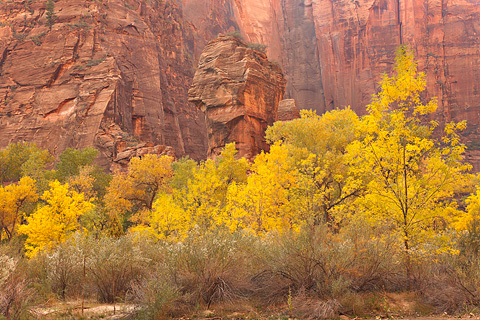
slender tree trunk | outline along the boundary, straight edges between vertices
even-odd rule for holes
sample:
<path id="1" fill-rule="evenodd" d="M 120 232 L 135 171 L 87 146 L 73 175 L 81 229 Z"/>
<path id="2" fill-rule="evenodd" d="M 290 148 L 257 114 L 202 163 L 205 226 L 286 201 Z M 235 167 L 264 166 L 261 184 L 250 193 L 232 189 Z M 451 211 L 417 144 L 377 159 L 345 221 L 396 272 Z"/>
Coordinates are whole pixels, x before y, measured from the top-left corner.
<path id="1" fill-rule="evenodd" d="M 405 254 L 406 272 L 408 284 L 408 289 L 411 290 L 412 280 L 412 270 L 409 244 L 408 221 L 409 208 L 408 199 L 408 182 L 407 180 L 408 176 L 406 160 L 406 141 L 403 146 L 403 164 L 404 194 L 403 217 L 404 244 L 405 250 Z"/>
<path id="2" fill-rule="evenodd" d="M 408 233 L 406 229 L 404 229 L 404 239 L 405 255 L 406 275 L 407 275 L 408 289 L 411 290 L 412 288 L 412 266 L 410 253 L 409 249 L 409 240 Z"/>
<path id="3" fill-rule="evenodd" d="M 116 279 L 114 271 L 113 273 L 113 268 L 112 266 L 113 280 L 113 313 L 115 316 L 116 310 L 115 299 L 116 294 L 115 289 L 115 281 Z"/>

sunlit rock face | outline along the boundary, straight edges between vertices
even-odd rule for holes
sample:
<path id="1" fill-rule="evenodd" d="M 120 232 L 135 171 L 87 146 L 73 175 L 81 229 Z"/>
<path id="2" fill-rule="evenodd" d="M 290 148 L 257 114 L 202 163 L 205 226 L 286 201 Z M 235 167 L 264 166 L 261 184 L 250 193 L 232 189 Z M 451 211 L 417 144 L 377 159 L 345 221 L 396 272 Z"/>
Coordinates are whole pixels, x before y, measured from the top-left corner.
<path id="1" fill-rule="evenodd" d="M 277 116 L 277 121 L 290 121 L 295 119 L 300 118 L 300 114 L 299 109 L 294 99 L 286 99 L 281 101 L 280 102 L 278 107 Z"/>
<path id="2" fill-rule="evenodd" d="M 220 154 L 226 143 L 235 142 L 238 150 L 238 155 L 251 159 L 263 150 L 268 150 L 264 135 L 266 128 L 276 120 L 278 105 L 284 94 L 285 88 L 285 80 L 279 66 L 269 61 L 264 53 L 248 48 L 246 43 L 235 37 L 223 36 L 210 42 L 205 48 L 199 60 L 199 65 L 189 92 L 189 100 L 195 103 L 199 109 L 205 113 L 208 138 L 208 157 L 213 158 Z"/>
<path id="3" fill-rule="evenodd" d="M 350 105 L 358 114 L 364 114 L 366 106 L 375 92 L 382 74 L 392 70 L 396 48 L 401 45 L 408 45 L 414 50 L 421 71 L 426 72 L 427 86 L 425 98 L 437 97 L 439 106 L 436 117 L 441 122 L 467 120 L 468 128 L 463 134 L 469 149 L 469 159 L 480 163 L 479 131 L 480 115 L 480 0 L 328 0 L 187 0 L 184 4 L 205 8 L 204 13 L 211 18 L 198 24 L 199 30 L 205 30 L 214 25 L 217 31 L 222 28 L 239 29 L 247 41 L 266 43 L 268 56 L 282 65 L 287 81 L 285 98 L 294 98 L 300 108 L 313 109 L 320 113 Z M 218 8 L 225 9 L 221 15 Z"/>
<path id="4" fill-rule="evenodd" d="M 101 162 L 106 166 L 117 157 L 116 141 L 127 141 L 130 148 L 142 143 L 172 147 L 178 157 L 185 155 L 204 160 L 207 153 L 207 135 L 203 113 L 186 100 L 199 58 L 206 44 L 220 34 L 239 30 L 246 42 L 267 44 L 267 56 L 281 66 L 287 80 L 285 98 L 295 100 L 299 108 L 314 109 L 319 113 L 349 105 L 359 114 L 363 114 L 382 74 L 392 70 L 396 48 L 402 44 L 410 45 L 427 77 L 427 91 L 425 98 L 438 97 L 437 119 L 442 123 L 452 120 L 467 120 L 469 124 L 464 136 L 470 148 L 469 158 L 480 163 L 479 131 L 480 117 L 480 0 L 171 0 L 156 1 L 134 0 L 59 0 L 55 2 L 56 21 L 51 30 L 46 26 L 45 1 L 14 1 L 2 3 L 0 10 L 0 147 L 19 140 L 34 141 L 57 155 L 68 147 L 96 146 L 102 150 Z M 114 125 L 121 129 L 121 134 L 111 137 L 110 128 Z"/>

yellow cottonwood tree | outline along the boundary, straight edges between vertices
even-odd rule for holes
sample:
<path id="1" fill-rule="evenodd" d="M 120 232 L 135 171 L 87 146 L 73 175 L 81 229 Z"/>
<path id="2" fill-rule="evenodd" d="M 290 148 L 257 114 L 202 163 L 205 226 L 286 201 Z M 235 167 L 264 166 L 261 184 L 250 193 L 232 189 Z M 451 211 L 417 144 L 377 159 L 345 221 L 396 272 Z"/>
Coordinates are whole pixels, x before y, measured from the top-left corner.
<path id="1" fill-rule="evenodd" d="M 226 145 L 224 151 L 215 161 L 208 160 L 198 165 L 191 160 L 182 160 L 175 164 L 175 176 L 172 181 L 171 192 L 160 195 L 149 219 L 148 223 L 160 237 L 168 237 L 172 235 L 180 237 L 193 228 L 198 228 L 205 230 L 219 226 L 227 226 L 234 229 L 237 222 L 225 210 L 227 189 L 230 185 L 235 183 L 242 184 L 246 182 L 249 165 L 245 158 L 236 159 L 237 150 L 234 143 Z"/>
<path id="2" fill-rule="evenodd" d="M 151 154 L 146 154 L 142 158 L 136 157 L 131 159 L 127 172 L 116 172 L 108 188 L 105 197 L 105 203 L 110 214 L 114 216 L 121 216 L 129 212 L 134 213 L 130 220 L 136 223 L 143 223 L 153 208 L 153 204 L 158 192 L 165 188 L 173 175 L 171 165 L 174 158 L 167 156 L 159 156 Z"/>
<path id="3" fill-rule="evenodd" d="M 301 110 L 301 118 L 286 122 L 276 122 L 273 126 L 268 128 L 266 134 L 267 140 L 274 143 L 281 142 L 287 147 L 290 157 L 294 159 L 295 167 L 297 171 L 297 183 L 292 194 L 298 214 L 306 221 L 311 221 L 316 224 L 324 222 L 331 226 L 335 224 L 340 218 L 335 216 L 334 211 L 341 211 L 340 208 L 349 200 L 353 199 L 361 193 L 363 185 L 351 173 L 345 160 L 345 151 L 348 144 L 359 138 L 357 127 L 360 121 L 358 116 L 351 109 L 347 108 L 342 110 L 334 110 L 319 116 L 313 111 Z"/>
<path id="4" fill-rule="evenodd" d="M 238 227 L 250 229 L 255 232 L 259 233 L 290 228 L 296 228 L 301 222 L 296 214 L 295 208 L 290 200 L 290 191 L 295 187 L 297 171 L 294 166 L 293 160 L 290 156 L 286 146 L 279 144 L 275 144 L 271 148 L 269 153 L 262 153 L 256 157 L 250 173 L 245 184 L 232 184 L 229 189 L 227 197 L 228 203 L 226 210 L 233 221 L 237 223 Z"/>
<path id="5" fill-rule="evenodd" d="M 19 227 L 19 233 L 25 234 L 27 238 L 25 245 L 28 257 L 32 257 L 40 251 L 50 249 L 57 244 L 63 242 L 72 233 L 79 229 L 79 217 L 83 215 L 89 210 L 93 209 L 93 204 L 88 200 L 84 200 L 84 195 L 69 189 L 68 184 L 62 184 L 56 180 L 49 184 L 50 189 L 44 192 L 41 198 L 46 204 L 37 209 L 30 217 L 27 217 L 27 223 Z"/>
<path id="6" fill-rule="evenodd" d="M 465 122 L 446 124 L 444 136 L 440 142 L 432 138 L 432 132 L 437 125 L 434 121 L 426 125 L 423 116 L 433 113 L 437 106 L 435 98 L 424 105 L 420 100 L 420 93 L 425 89 L 426 83 L 424 73 L 417 73 L 417 66 L 412 52 L 407 47 L 401 47 L 398 52 L 395 65 L 395 74 L 391 77 L 385 75 L 380 83 L 380 92 L 374 96 L 371 104 L 367 106 L 368 114 L 362 120 L 359 126 L 364 139 L 350 143 L 347 149 L 350 167 L 355 174 L 363 176 L 368 183 L 366 193 L 356 202 L 357 208 L 356 212 L 375 224 L 386 223 L 399 233 L 404 245 L 407 273 L 410 277 L 411 268 L 410 264 L 412 248 L 423 242 L 438 231 L 443 230 L 457 213 L 455 202 L 450 200 L 464 172 L 469 169 L 469 165 L 462 162 L 462 154 L 465 148 L 460 142 L 457 132 L 465 127 Z"/>
<path id="7" fill-rule="evenodd" d="M 177 203 L 176 203 L 172 194 L 160 193 L 158 198 L 154 204 L 153 210 L 148 218 L 145 226 L 141 226 L 135 230 L 146 230 L 156 238 L 164 240 L 166 239 L 173 240 L 180 240 L 184 238 L 192 227 L 192 217 Z"/>
<path id="8" fill-rule="evenodd" d="M 463 231 L 467 230 L 474 224 L 480 222 L 480 186 L 476 186 L 476 191 L 469 196 L 466 200 L 467 207 L 465 212 L 460 215 L 453 225 L 457 231 Z"/>
<path id="9" fill-rule="evenodd" d="M 32 203 L 38 200 L 38 196 L 36 190 L 35 181 L 29 177 L 22 177 L 19 182 L 4 187 L 0 187 L 0 241 L 2 240 L 2 236 L 5 235 L 7 240 L 10 241 L 16 233 L 16 228 L 20 223 L 24 214 L 22 211 L 24 207 L 27 203 Z"/>

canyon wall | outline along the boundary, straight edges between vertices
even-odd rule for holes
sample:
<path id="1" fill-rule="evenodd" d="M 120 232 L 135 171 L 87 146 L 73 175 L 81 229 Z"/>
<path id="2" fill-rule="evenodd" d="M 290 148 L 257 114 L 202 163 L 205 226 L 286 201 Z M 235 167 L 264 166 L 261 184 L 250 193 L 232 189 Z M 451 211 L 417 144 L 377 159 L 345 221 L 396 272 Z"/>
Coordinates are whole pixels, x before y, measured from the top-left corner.
<path id="1" fill-rule="evenodd" d="M 175 1 L 148 1 L 128 0 L 82 1 L 60 0 L 55 3 L 55 22 L 50 28 L 46 26 L 45 1 L 22 1 L 4 2 L 0 7 L 0 141 L 0 148 L 17 141 L 32 141 L 49 150 L 56 156 L 68 147 L 79 148 L 94 146 L 101 150 L 99 163 L 105 167 L 116 161 L 124 161 L 125 150 L 130 150 L 129 154 L 133 155 L 151 150 L 157 153 L 167 150 L 171 154 L 173 148 L 177 157 L 188 155 L 196 159 L 205 159 L 206 149 L 205 125 L 203 114 L 187 101 L 187 92 L 195 71 L 193 28 L 183 21 L 181 5 Z"/>
<path id="2" fill-rule="evenodd" d="M 480 89 L 480 0 L 252 0 L 189 0 L 184 2 L 187 7 L 195 2 L 197 6 L 205 8 L 224 7 L 229 9 L 225 11 L 221 25 L 239 29 L 246 41 L 266 43 L 269 57 L 282 65 L 287 81 L 286 98 L 294 98 L 300 108 L 314 109 L 320 113 L 350 105 L 358 114 L 364 114 L 366 106 L 375 92 L 382 74 L 392 70 L 396 48 L 401 45 L 408 45 L 414 50 L 421 71 L 425 71 L 427 78 L 427 90 L 425 98 L 437 97 L 439 107 L 435 118 L 441 122 L 467 120 L 468 128 L 462 135 L 469 148 L 469 156 L 472 161 L 480 163 Z M 198 23 L 197 27 L 203 30 L 209 28 L 209 23 Z M 222 20 L 217 14 L 216 21 Z"/>

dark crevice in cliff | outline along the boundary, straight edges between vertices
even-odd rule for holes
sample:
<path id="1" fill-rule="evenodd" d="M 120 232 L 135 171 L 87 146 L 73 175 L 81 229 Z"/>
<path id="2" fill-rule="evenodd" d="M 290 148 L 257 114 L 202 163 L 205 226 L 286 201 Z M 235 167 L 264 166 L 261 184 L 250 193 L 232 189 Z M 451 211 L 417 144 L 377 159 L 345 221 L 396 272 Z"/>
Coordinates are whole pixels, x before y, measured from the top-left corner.
<path id="1" fill-rule="evenodd" d="M 449 76 L 446 51 L 446 24 L 445 20 L 447 15 L 447 0 L 441 0 L 441 13 L 442 33 L 443 31 L 442 40 L 442 52 L 443 74 L 444 78 L 441 84 L 442 96 L 442 102 L 444 111 L 444 115 L 447 121 L 451 121 L 451 112 L 449 102 L 450 91 L 448 87 L 448 80 Z"/>
<path id="2" fill-rule="evenodd" d="M 397 0 L 396 3 L 397 9 L 396 7 L 397 13 L 397 20 L 399 31 L 399 39 L 400 45 L 403 45 L 403 34 L 401 16 L 401 11 L 400 0 Z"/>
<path id="3" fill-rule="evenodd" d="M 359 3 L 360 2 L 356 1 L 354 3 L 354 9 L 355 15 L 357 22 L 359 30 L 361 27 L 361 23 L 358 12 L 359 4 Z"/>
<path id="4" fill-rule="evenodd" d="M 60 63 L 47 83 L 44 87 L 47 88 L 53 87 L 51 86 L 54 85 L 62 75 L 66 69 L 70 68 L 71 64 L 72 66 L 74 62 L 73 60 L 70 60 L 66 63 Z"/>
<path id="5" fill-rule="evenodd" d="M 278 19 L 283 25 L 278 28 L 283 33 L 282 42 L 282 48 L 284 53 L 282 56 L 285 75 L 291 80 L 287 84 L 285 95 L 285 99 L 291 98 L 296 99 L 298 104 L 305 108 L 311 108 L 316 110 L 320 113 L 325 112 L 325 95 L 322 81 L 321 58 L 321 53 L 319 50 L 319 41 L 324 35 L 318 35 L 314 16 L 314 12 L 316 4 L 312 2 L 312 5 L 304 5 L 305 1 L 300 1 L 304 4 L 299 5 L 297 0 L 282 0 L 280 4 L 282 10 L 279 14 L 283 16 Z"/>
<path id="6" fill-rule="evenodd" d="M 72 58 L 73 62 L 74 60 L 75 62 L 78 57 L 78 51 L 80 43 L 81 37 L 82 36 L 78 35 L 77 40 L 77 41 L 74 46 L 73 51 Z"/>
<path id="7" fill-rule="evenodd" d="M 92 52 L 91 56 L 93 60 L 94 59 L 95 53 L 97 50 L 97 31 L 95 30 L 93 30 L 93 36 L 92 34 L 93 38 L 92 48 Z"/>

